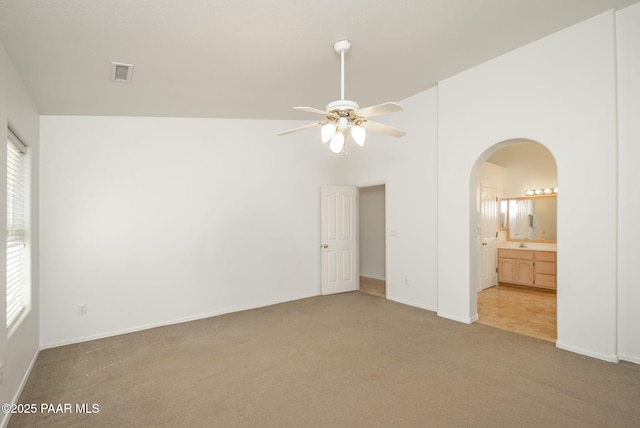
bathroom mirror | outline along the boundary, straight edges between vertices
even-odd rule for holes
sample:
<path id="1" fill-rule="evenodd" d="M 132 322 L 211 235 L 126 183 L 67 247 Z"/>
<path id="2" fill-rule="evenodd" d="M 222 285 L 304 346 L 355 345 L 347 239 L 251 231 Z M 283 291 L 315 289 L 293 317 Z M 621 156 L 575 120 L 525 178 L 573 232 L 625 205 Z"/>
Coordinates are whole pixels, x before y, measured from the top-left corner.
<path id="1" fill-rule="evenodd" d="M 507 240 L 514 241 L 556 242 L 557 238 L 557 198 L 554 194 L 550 196 L 527 197 L 517 198 L 508 198 L 501 200 L 500 210 L 501 226 L 507 230 Z"/>

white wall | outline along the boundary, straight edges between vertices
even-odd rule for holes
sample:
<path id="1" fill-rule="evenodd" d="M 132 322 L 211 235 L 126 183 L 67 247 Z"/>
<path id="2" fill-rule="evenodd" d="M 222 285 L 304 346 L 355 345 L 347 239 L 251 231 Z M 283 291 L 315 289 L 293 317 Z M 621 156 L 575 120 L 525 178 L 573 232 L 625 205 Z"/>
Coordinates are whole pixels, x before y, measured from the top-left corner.
<path id="1" fill-rule="evenodd" d="M 617 13 L 618 78 L 619 150 L 619 166 L 618 259 L 619 274 L 618 283 L 619 336 L 618 343 L 620 358 L 640 363 L 640 263 L 640 223 L 640 154 L 640 3 Z"/>
<path id="2" fill-rule="evenodd" d="M 494 153 L 488 160 L 489 161 L 507 168 L 507 180 L 506 191 L 504 197 L 524 197 L 526 189 L 551 188 L 557 187 L 557 173 L 555 160 L 550 152 L 543 146 L 539 144 L 531 142 L 515 142 Z"/>
<path id="3" fill-rule="evenodd" d="M 338 184 L 346 182 L 346 158 L 332 154 L 312 131 L 281 138 L 274 134 L 302 123 L 290 121 L 42 116 L 41 121 L 41 248 L 43 255 L 41 266 L 41 343 L 45 347 L 316 295 L 320 293 L 320 242 L 319 191 L 321 184 Z M 77 315 L 78 304 L 87 304 L 88 314 Z"/>
<path id="4" fill-rule="evenodd" d="M 497 193 L 497 198 L 504 198 L 508 184 L 508 176 L 507 169 L 499 165 L 494 164 L 490 162 L 484 162 L 480 167 L 477 183 L 477 202 L 476 209 L 480 211 L 480 189 L 482 185 L 484 185 L 495 188 Z"/>
<path id="5" fill-rule="evenodd" d="M 353 146 L 348 157 L 349 183 L 358 186 L 385 183 L 387 214 L 387 269 L 386 274 L 387 298 L 393 300 L 432 310 L 437 309 L 437 281 L 436 272 L 437 248 L 436 244 L 437 228 L 436 203 L 437 157 L 437 87 L 400 101 L 405 110 L 382 118 L 379 120 L 407 131 L 407 136 L 398 139 L 369 133 L 364 148 Z"/>
<path id="6" fill-rule="evenodd" d="M 503 141 L 515 138 L 527 138 L 544 144 L 554 155 L 558 169 L 558 184 L 562 193 L 558 201 L 558 347 L 608 360 L 616 360 L 616 219 L 617 160 L 616 154 L 615 41 L 614 12 L 607 12 L 445 80 L 439 84 L 438 197 L 438 313 L 442 316 L 466 322 L 472 321 L 477 315 L 476 288 L 477 275 L 474 249 L 476 214 L 473 204 L 478 168 Z M 591 231 L 596 223 L 601 233 L 594 237 Z"/>
<path id="7" fill-rule="evenodd" d="M 21 79 L 3 48 L 0 44 L 0 139 L 3 143 L 0 153 L 0 164 L 6 165 L 7 126 L 11 128 L 24 143 L 30 146 L 31 170 L 31 222 L 30 239 L 31 261 L 31 306 L 26 315 L 12 331 L 6 329 L 6 298 L 0 298 L 0 361 L 3 365 L 3 379 L 0 385 L 0 403 L 10 403 L 16 401 L 32 365 L 37 357 L 39 346 L 39 317 L 38 266 L 38 184 L 39 141 L 38 112 Z M 0 175 L 0 223 L 6 227 L 6 167 Z M 6 262 L 1 262 L 0 267 L 0 277 L 6 278 Z M 9 415 L 3 414 L 0 425 L 6 424 Z M 6 242 L 4 238 L 1 248 L 6 249 Z M 4 249 L 1 260 L 6 260 Z"/>
<path id="8" fill-rule="evenodd" d="M 364 187 L 359 189 L 359 240 L 360 276 L 382 280 L 386 280 L 385 269 L 385 189 L 384 185 Z"/>

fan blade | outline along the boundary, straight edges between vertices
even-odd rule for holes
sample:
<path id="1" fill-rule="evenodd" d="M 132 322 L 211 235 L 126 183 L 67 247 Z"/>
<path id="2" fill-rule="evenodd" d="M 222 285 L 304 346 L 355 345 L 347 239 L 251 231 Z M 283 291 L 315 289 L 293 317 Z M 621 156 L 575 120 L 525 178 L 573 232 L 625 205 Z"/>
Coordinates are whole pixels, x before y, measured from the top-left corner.
<path id="1" fill-rule="evenodd" d="M 324 125 L 325 124 L 329 122 L 327 121 L 321 121 L 323 122 L 318 122 L 291 129 L 286 131 L 281 132 L 277 134 L 278 136 L 285 135 L 296 132 L 305 130 Z"/>
<path id="2" fill-rule="evenodd" d="M 406 131 L 383 124 L 366 120 L 361 123 L 360 122 L 360 126 L 368 131 L 376 132 L 396 137 L 401 137 L 406 135 Z"/>
<path id="3" fill-rule="evenodd" d="M 353 112 L 358 116 L 364 118 L 372 117 L 380 115 L 394 112 L 403 110 L 402 106 L 396 103 L 392 102 L 388 102 L 381 104 L 372 106 L 356 110 Z"/>
<path id="4" fill-rule="evenodd" d="M 334 113 L 328 112 L 310 107 L 293 107 L 293 109 L 298 110 L 314 113 L 319 114 L 321 114 L 328 117 L 338 117 Z"/>

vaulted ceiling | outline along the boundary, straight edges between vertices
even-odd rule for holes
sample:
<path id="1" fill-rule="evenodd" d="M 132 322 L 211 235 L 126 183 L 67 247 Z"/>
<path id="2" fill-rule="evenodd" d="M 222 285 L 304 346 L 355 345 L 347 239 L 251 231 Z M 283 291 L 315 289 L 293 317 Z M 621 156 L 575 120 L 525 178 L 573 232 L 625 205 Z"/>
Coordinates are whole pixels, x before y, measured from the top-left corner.
<path id="1" fill-rule="evenodd" d="M 362 106 L 399 100 L 434 86 L 438 81 L 614 7 L 618 10 L 639 0 L 227 0 L 0 0 L 0 40 L 43 115 L 89 115 L 309 119 L 306 113 L 292 111 L 291 106 L 310 106 L 322 109 L 330 102 L 340 98 L 340 60 L 331 47 L 336 40 L 349 39 L 353 42 L 346 63 L 346 98 L 357 101 Z M 111 61 L 134 64 L 133 80 L 128 84 L 110 81 Z"/>

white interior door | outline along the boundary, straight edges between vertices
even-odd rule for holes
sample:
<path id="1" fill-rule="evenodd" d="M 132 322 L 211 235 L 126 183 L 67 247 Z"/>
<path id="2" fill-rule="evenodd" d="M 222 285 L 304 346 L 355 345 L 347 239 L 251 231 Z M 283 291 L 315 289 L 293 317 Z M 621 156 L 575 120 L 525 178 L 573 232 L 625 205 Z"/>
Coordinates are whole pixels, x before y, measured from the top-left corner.
<path id="1" fill-rule="evenodd" d="M 498 220 L 498 212 L 499 206 L 496 189 L 488 186 L 482 185 L 481 190 L 481 255 L 480 259 L 482 264 L 481 269 L 482 276 L 480 285 L 482 290 L 488 288 L 497 284 L 497 242 Z"/>
<path id="2" fill-rule="evenodd" d="M 357 191 L 356 187 L 336 186 L 321 186 L 321 218 L 322 260 L 322 295 L 358 290 L 359 283 L 357 267 L 358 263 L 357 228 Z"/>

